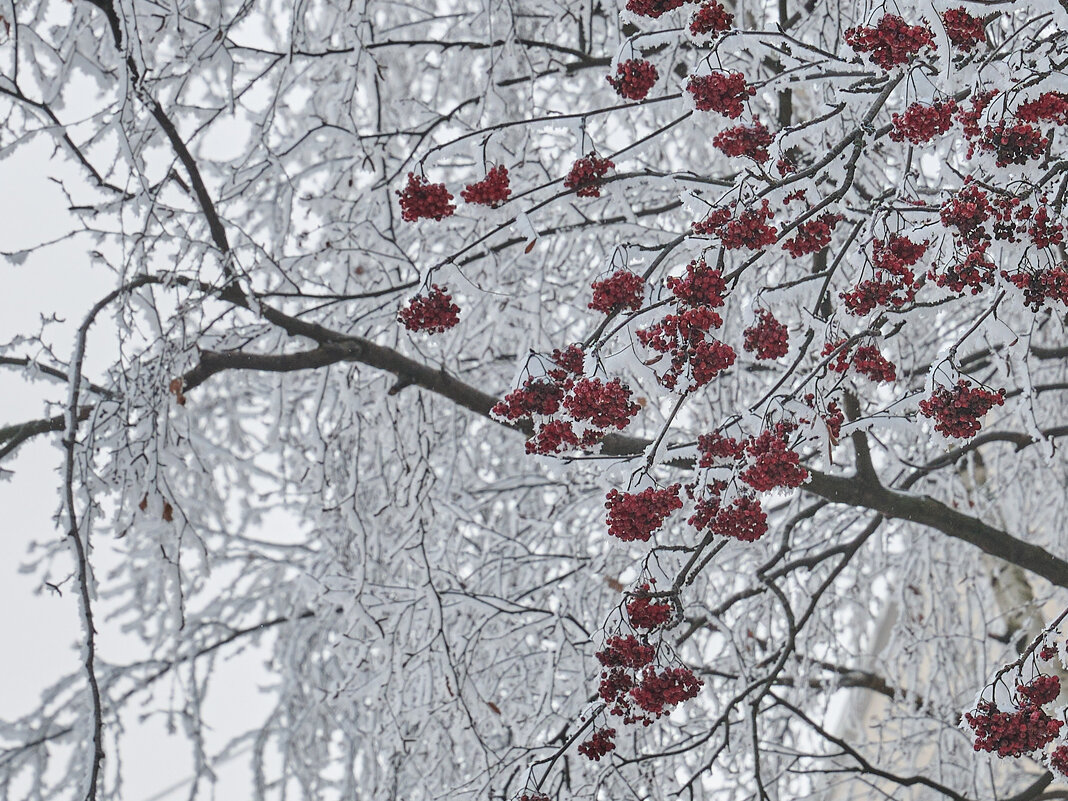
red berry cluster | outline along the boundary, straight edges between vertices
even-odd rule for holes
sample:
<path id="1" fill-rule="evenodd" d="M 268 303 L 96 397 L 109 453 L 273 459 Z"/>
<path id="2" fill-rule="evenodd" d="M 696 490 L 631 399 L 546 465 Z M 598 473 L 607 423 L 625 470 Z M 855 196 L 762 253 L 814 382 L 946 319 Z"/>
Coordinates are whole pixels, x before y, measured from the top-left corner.
<path id="1" fill-rule="evenodd" d="M 639 101 L 644 99 L 655 84 L 659 77 L 656 65 L 644 59 L 632 59 L 621 62 L 617 65 L 615 77 L 606 75 L 607 80 L 621 97 Z"/>
<path id="2" fill-rule="evenodd" d="M 916 293 L 914 272 L 908 268 L 917 263 L 927 250 L 927 242 L 916 243 L 903 236 L 891 235 L 886 241 L 874 240 L 871 260 L 875 270 L 874 277 L 860 282 L 852 292 L 839 294 L 850 314 L 861 316 L 867 314 L 877 307 L 891 307 L 900 308 L 913 301 Z"/>
<path id="3" fill-rule="evenodd" d="M 832 401 L 827 404 L 827 413 L 822 418 L 827 428 L 828 434 L 832 444 L 836 444 L 840 437 L 841 433 L 841 427 L 845 420 L 844 413 L 835 401 Z"/>
<path id="4" fill-rule="evenodd" d="M 965 52 L 969 52 L 979 44 L 985 42 L 985 32 L 982 19 L 976 17 L 970 14 L 969 14 L 963 6 L 943 12 L 942 20 L 951 43 L 956 47 Z"/>
<path id="5" fill-rule="evenodd" d="M 706 235 L 713 234 L 719 237 L 725 249 L 747 248 L 753 250 L 763 249 L 776 241 L 778 234 L 775 226 L 766 224 L 775 216 L 766 198 L 759 208 L 743 210 L 736 218 L 732 217 L 731 210 L 723 208 L 714 211 L 704 220 L 693 224 L 694 233 Z"/>
<path id="6" fill-rule="evenodd" d="M 1006 278 L 1024 293 L 1024 303 L 1036 312 L 1041 308 L 1046 301 L 1054 302 L 1059 301 L 1068 305 L 1068 271 L 1062 263 L 1055 267 L 1036 270 L 1032 272 L 1023 271 L 1012 274 L 1002 270 L 1002 276 Z"/>
<path id="7" fill-rule="evenodd" d="M 979 419 L 995 406 L 1000 406 L 1004 404 L 1005 390 L 1001 389 L 996 392 L 973 386 L 962 378 L 953 388 L 937 387 L 930 398 L 920 402 L 919 407 L 921 413 L 925 416 L 936 420 L 935 429 L 948 437 L 969 438 L 978 432 L 981 427 Z"/>
<path id="8" fill-rule="evenodd" d="M 637 15 L 654 18 L 658 18 L 664 14 L 680 7 L 684 4 L 685 0 L 628 0 L 626 9 Z"/>
<path id="9" fill-rule="evenodd" d="M 973 139 L 977 138 L 980 134 L 979 122 L 985 110 L 995 96 L 1000 92 L 996 89 L 983 92 L 979 92 L 971 96 L 971 108 L 959 107 L 958 119 L 962 124 L 963 131 L 966 137 Z M 973 151 L 970 146 L 968 154 L 969 159 Z"/>
<path id="10" fill-rule="evenodd" d="M 726 155 L 734 157 L 742 156 L 750 158 L 759 163 L 763 163 L 769 160 L 770 156 L 767 149 L 774 140 L 774 136 L 760 121 L 756 121 L 751 125 L 739 125 L 718 133 L 713 139 L 713 145 Z"/>
<path id="11" fill-rule="evenodd" d="M 670 389 L 674 388 L 682 375 L 688 371 L 691 381 L 688 389 L 694 389 L 707 383 L 734 363 L 736 355 L 728 345 L 709 337 L 711 330 L 722 326 L 722 318 L 713 309 L 724 304 L 722 294 L 726 289 L 721 273 L 710 267 L 701 259 L 688 264 L 686 277 L 669 277 L 666 284 L 676 297 L 677 314 L 669 314 L 648 328 L 638 330 L 635 335 L 643 345 L 658 353 L 671 355 L 670 367 L 657 377 L 660 383 Z"/>
<path id="12" fill-rule="evenodd" d="M 588 307 L 597 311 L 610 315 L 626 309 L 637 311 L 642 307 L 644 292 L 644 278 L 627 270 L 619 270 L 609 277 L 601 281 L 596 281 L 592 284 L 593 298 Z"/>
<path id="13" fill-rule="evenodd" d="M 510 420 L 516 420 L 537 415 L 549 416 L 557 412 L 564 397 L 564 389 L 560 383 L 546 378 L 528 378 L 520 388 L 510 393 L 493 407 L 492 414 Z"/>
<path id="14" fill-rule="evenodd" d="M 597 762 L 616 747 L 614 740 L 617 731 L 613 728 L 596 729 L 589 738 L 578 746 L 578 752 L 589 759 Z"/>
<path id="15" fill-rule="evenodd" d="M 918 103 L 914 103 L 907 107 L 903 115 L 892 114 L 892 129 L 889 135 L 891 140 L 900 142 L 906 140 L 917 145 L 925 144 L 950 129 L 957 106 L 956 101 L 950 100 L 946 102 L 937 102 L 929 106 Z"/>
<path id="16" fill-rule="evenodd" d="M 707 338 L 708 331 L 723 324 L 721 317 L 706 305 L 685 310 L 679 315 L 670 314 L 647 329 L 639 329 L 636 333 L 638 339 L 645 346 L 657 352 L 670 355 L 671 359 L 670 367 L 658 377 L 659 382 L 668 389 L 673 389 L 682 375 L 688 371 L 691 379 L 688 390 L 695 389 L 706 384 L 734 363 L 736 355 L 732 348 L 719 340 Z"/>
<path id="17" fill-rule="evenodd" d="M 1045 661 L 1055 658 L 1058 654 L 1057 648 L 1055 644 L 1045 643 L 1039 652 L 1039 659 Z"/>
<path id="18" fill-rule="evenodd" d="M 1033 210 L 1029 205 L 1021 205 L 1021 200 L 1013 196 L 996 196 L 991 202 L 993 221 L 991 228 L 995 239 L 1011 242 L 1017 242 L 1028 227 L 1026 221 L 1031 217 Z M 982 236 L 986 237 L 986 232 L 982 231 Z"/>
<path id="19" fill-rule="evenodd" d="M 676 484 L 660 490 L 649 488 L 637 493 L 621 493 L 615 489 L 610 490 L 606 498 L 608 533 L 624 541 L 648 541 L 653 532 L 660 528 L 668 516 L 674 511 L 682 507 L 682 502 L 679 496 L 680 485 Z"/>
<path id="20" fill-rule="evenodd" d="M 756 93 L 756 89 L 747 85 L 744 73 L 736 72 L 716 72 L 703 76 L 691 76 L 686 88 L 693 97 L 698 111 L 715 111 L 731 119 L 739 117 L 743 111 L 743 102 Z"/>
<path id="21" fill-rule="evenodd" d="M 726 291 L 726 283 L 720 271 L 707 265 L 703 258 L 689 263 L 686 268 L 686 275 L 681 277 L 669 276 L 666 282 L 668 288 L 679 302 L 695 306 L 706 306 L 717 308 L 724 305 L 724 295 Z"/>
<path id="22" fill-rule="evenodd" d="M 792 425 L 780 422 L 771 430 L 766 430 L 746 442 L 745 450 L 750 466 L 739 475 L 742 480 L 757 491 L 767 491 L 778 488 L 794 488 L 800 486 L 808 477 L 808 471 L 800 465 L 800 456 L 789 447 L 786 438 L 793 429 Z"/>
<path id="23" fill-rule="evenodd" d="M 942 223 L 948 227 L 955 227 L 964 239 L 980 238 L 986 235 L 981 226 L 991 216 L 992 208 L 986 194 L 973 183 L 969 184 L 951 196 L 941 207 L 940 216 Z"/>
<path id="24" fill-rule="evenodd" d="M 599 157 L 592 152 L 586 156 L 575 161 L 564 180 L 564 188 L 569 189 L 575 189 L 578 196 L 583 197 L 600 197 L 600 188 L 602 180 L 609 170 L 615 166 L 611 160 Z"/>
<path id="25" fill-rule="evenodd" d="M 709 483 L 704 496 L 697 499 L 694 512 L 687 522 L 700 532 L 707 529 L 715 534 L 745 542 L 753 542 L 768 532 L 767 518 L 758 499 L 749 495 L 744 495 L 736 498 L 725 507 L 722 503 L 722 494 L 727 486 L 726 482 L 717 480 Z M 738 455 L 738 461 L 744 460 L 744 451 Z"/>
<path id="26" fill-rule="evenodd" d="M 942 267 L 941 271 L 932 270 L 927 274 L 938 285 L 960 294 L 967 286 L 973 295 L 978 294 L 984 286 L 993 284 L 996 267 L 986 254 L 990 242 L 973 243 L 963 260 L 954 261 Z"/>
<path id="27" fill-rule="evenodd" d="M 740 459 L 744 454 L 744 444 L 733 438 L 727 437 L 717 432 L 698 436 L 697 445 L 700 456 L 698 466 L 702 468 L 712 467 L 725 460 L 731 461 Z"/>
<path id="28" fill-rule="evenodd" d="M 1063 244 L 1065 240 L 1063 224 L 1050 218 L 1050 210 L 1047 206 L 1043 205 L 1032 215 L 1028 206 L 1029 224 L 1027 228 L 1027 232 L 1035 246 L 1041 248 Z"/>
<path id="29" fill-rule="evenodd" d="M 744 496 L 734 499 L 728 506 L 719 508 L 715 516 L 709 523 L 709 528 L 713 533 L 746 542 L 756 541 L 768 531 L 767 519 L 759 499 Z"/>
<path id="30" fill-rule="evenodd" d="M 668 603 L 658 602 L 646 595 L 637 595 L 625 605 L 630 624 L 636 629 L 644 629 L 651 630 L 667 624 L 672 618 L 672 606 Z M 650 593 L 650 586 L 647 582 L 638 589 L 640 593 Z"/>
<path id="31" fill-rule="evenodd" d="M 399 310 L 398 319 L 409 331 L 426 331 L 432 333 L 442 333 L 458 324 L 460 308 L 452 301 L 451 295 L 447 294 L 446 288 L 435 284 L 427 294 L 416 296 L 409 300 L 408 305 Z"/>
<path id="32" fill-rule="evenodd" d="M 1063 777 L 1068 777 L 1068 745 L 1061 744 L 1050 753 L 1049 762 L 1051 768 L 1056 771 Z"/>
<path id="33" fill-rule="evenodd" d="M 452 215 L 455 211 L 455 205 L 451 203 L 453 196 L 442 183 L 429 183 L 425 177 L 409 173 L 407 186 L 398 192 L 403 220 L 410 222 L 423 218 L 439 220 Z"/>
<path id="34" fill-rule="evenodd" d="M 786 355 L 789 349 L 787 326 L 779 322 L 769 310 L 761 309 L 758 313 L 758 321 L 752 326 L 746 329 L 743 334 L 744 339 L 743 344 L 746 351 L 754 353 L 758 359 L 776 359 Z"/>
<path id="35" fill-rule="evenodd" d="M 676 705 L 696 696 L 703 683 L 696 678 L 690 669 L 684 667 L 666 668 L 659 673 L 650 665 L 643 671 L 641 681 L 629 692 L 634 701 L 644 712 L 657 718 L 669 713 Z"/>
<path id="36" fill-rule="evenodd" d="M 586 431 L 580 439 L 571 422 L 564 420 L 551 420 L 535 426 L 535 431 L 525 444 L 526 453 L 531 454 L 551 455 L 574 449 L 583 446 L 592 446 L 599 441 L 603 432 Z"/>
<path id="37" fill-rule="evenodd" d="M 521 795 L 518 801 L 552 801 L 547 795 L 537 792 L 532 792 L 530 793 Z"/>
<path id="38" fill-rule="evenodd" d="M 926 25 L 909 26 L 900 16 L 886 13 L 875 27 L 859 27 L 846 30 L 844 35 L 847 43 L 858 53 L 867 53 L 871 62 L 884 69 L 888 70 L 897 65 L 906 63 L 923 48 L 932 46 L 935 42 L 932 33 Z"/>
<path id="39" fill-rule="evenodd" d="M 1019 757 L 1044 747 L 1055 739 L 1063 725 L 1062 721 L 1053 719 L 1038 706 L 1026 704 L 1010 712 L 1002 712 L 991 702 L 983 701 L 978 704 L 975 712 L 965 714 L 965 719 L 975 733 L 974 750 L 995 753 L 1000 757 Z"/>
<path id="40" fill-rule="evenodd" d="M 703 684 L 685 667 L 666 668 L 658 672 L 654 665 L 655 651 L 632 636 L 622 637 L 608 638 L 605 650 L 596 655 L 606 669 L 601 674 L 599 694 L 608 707 L 610 714 L 623 717 L 623 723 L 641 723 L 647 726 L 656 718 L 668 713 L 676 705 L 695 696 Z"/>
<path id="41" fill-rule="evenodd" d="M 1013 164 L 1021 165 L 1041 157 L 1049 141 L 1037 128 L 1025 123 L 1008 124 L 1003 120 L 995 126 L 986 126 L 978 144 L 981 149 L 995 153 L 997 167 L 1003 167 Z"/>
<path id="42" fill-rule="evenodd" d="M 507 168 L 502 165 L 498 165 L 489 170 L 485 178 L 478 182 L 469 185 L 460 193 L 463 200 L 468 203 L 496 207 L 507 200 L 511 193 Z"/>
<path id="43" fill-rule="evenodd" d="M 607 639 L 605 648 L 596 654 L 597 658 L 604 667 L 612 668 L 617 667 L 624 667 L 632 669 L 639 669 L 653 662 L 655 655 L 655 649 L 632 635 L 614 636 Z"/>
<path id="44" fill-rule="evenodd" d="M 555 350 L 552 355 L 553 368 L 544 377 L 528 378 L 520 388 L 510 393 L 490 410 L 494 416 L 511 421 L 530 419 L 534 424 L 534 432 L 526 444 L 526 452 L 549 455 L 577 447 L 591 447 L 604 438 L 606 428 L 624 429 L 641 408 L 631 400 L 630 390 L 618 378 L 606 383 L 599 379 L 581 378 L 584 356 L 580 346 L 572 345 L 563 351 Z M 557 414 L 562 408 L 569 413 L 571 420 L 559 419 L 544 421 L 536 418 Z M 573 422 L 583 422 L 587 424 L 581 435 L 574 429 Z"/>
<path id="45" fill-rule="evenodd" d="M 588 420 L 593 426 L 602 429 L 612 427 L 623 430 L 640 409 L 639 405 L 631 400 L 631 390 L 618 378 L 605 382 L 597 378 L 583 378 L 572 385 L 570 393 L 563 400 L 563 405 L 576 420 Z"/>
<path id="46" fill-rule="evenodd" d="M 726 11 L 723 5 L 715 0 L 710 0 L 701 5 L 699 9 L 692 16 L 689 27 L 691 34 L 695 36 L 715 35 L 724 32 L 730 28 L 733 23 L 734 15 Z"/>
<path id="47" fill-rule="evenodd" d="M 895 365 L 884 357 L 875 345 L 867 345 L 858 347 L 850 354 L 850 349 L 845 348 L 838 352 L 835 358 L 827 367 L 836 372 L 845 373 L 851 365 L 856 372 L 875 382 L 893 382 L 897 378 Z M 835 342 L 829 342 L 824 346 L 823 355 L 831 353 L 846 340 L 839 340 Z"/>
<path id="48" fill-rule="evenodd" d="M 562 350 L 554 349 L 550 357 L 551 361 L 556 367 L 549 370 L 549 376 L 555 380 L 560 381 L 565 381 L 568 375 L 582 375 L 584 366 L 585 354 L 582 345 L 572 344 Z"/>
<path id="49" fill-rule="evenodd" d="M 1059 125 L 1068 125 L 1068 94 L 1052 91 L 1043 93 L 1035 100 L 1023 103 L 1016 109 L 1015 116 L 1022 121 L 1029 122 L 1051 121 Z"/>
<path id="50" fill-rule="evenodd" d="M 808 254 L 817 253 L 825 248 L 831 241 L 833 231 L 839 221 L 844 219 L 843 215 L 827 212 L 798 226 L 794 237 L 783 243 L 783 248 L 795 258 Z"/>
<path id="51" fill-rule="evenodd" d="M 1039 675 L 1026 684 L 1017 684 L 1016 691 L 1018 696 L 1024 698 L 1029 705 L 1039 706 L 1056 700 L 1061 691 L 1060 680 L 1057 676 L 1047 675 Z"/>

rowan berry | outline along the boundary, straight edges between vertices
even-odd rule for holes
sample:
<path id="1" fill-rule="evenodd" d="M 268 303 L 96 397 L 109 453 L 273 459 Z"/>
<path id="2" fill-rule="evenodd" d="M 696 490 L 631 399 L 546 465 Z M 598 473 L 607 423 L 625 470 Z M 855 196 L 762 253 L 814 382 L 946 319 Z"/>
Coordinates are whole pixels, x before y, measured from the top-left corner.
<path id="1" fill-rule="evenodd" d="M 403 220 L 411 222 L 423 218 L 440 220 L 453 214 L 456 207 L 451 203 L 453 196 L 442 183 L 429 183 L 424 176 L 417 176 L 413 173 L 408 173 L 408 183 L 404 189 L 397 192 L 401 208 Z"/>
<path id="2" fill-rule="evenodd" d="M 563 185 L 567 189 L 575 189 L 578 196 L 583 197 L 600 197 L 600 187 L 606 174 L 615 164 L 607 158 L 601 158 L 592 152 L 573 163 Z"/>
<path id="3" fill-rule="evenodd" d="M 778 321 L 768 310 L 762 309 L 758 313 L 758 321 L 743 332 L 743 345 L 746 351 L 755 353 L 757 359 L 776 359 L 786 355 L 789 349 L 788 336 L 788 330 L 786 326 Z"/>
<path id="4" fill-rule="evenodd" d="M 707 75 L 690 77 L 686 89 L 693 96 L 696 109 L 700 111 L 715 111 L 729 118 L 737 118 L 743 113 L 743 101 L 756 94 L 756 89 L 747 85 L 744 74 L 737 72 L 714 72 Z"/>
<path id="5" fill-rule="evenodd" d="M 965 52 L 969 52 L 979 44 L 985 42 L 985 32 L 983 20 L 970 14 L 962 6 L 955 9 L 948 10 L 942 14 L 942 20 L 951 43 L 956 47 Z"/>
<path id="6" fill-rule="evenodd" d="M 870 61 L 886 70 L 909 61 L 925 47 L 931 47 L 934 43 L 933 34 L 926 25 L 909 26 L 901 16 L 886 13 L 875 27 L 863 26 L 849 29 L 844 32 L 845 41 L 857 52 L 868 54 Z"/>
<path id="7" fill-rule="evenodd" d="M 413 297 L 406 306 L 398 311 L 398 319 L 409 331 L 425 331 L 431 333 L 442 333 L 458 324 L 460 308 L 452 301 L 452 296 L 446 293 L 446 288 L 435 284 L 427 294 Z"/>
<path id="8" fill-rule="evenodd" d="M 718 133 L 713 139 L 713 145 L 726 155 L 734 157 L 748 157 L 759 163 L 763 163 L 769 160 L 770 156 L 767 148 L 774 141 L 774 137 L 761 122 L 756 121 L 751 125 L 739 125 Z"/>
<path id="9" fill-rule="evenodd" d="M 925 416 L 936 420 L 935 429 L 947 437 L 968 438 L 977 433 L 981 427 L 979 419 L 994 407 L 1004 405 L 1005 389 L 994 392 L 973 385 L 962 379 L 953 387 L 936 387 L 930 398 L 920 402 L 919 411 Z"/>
<path id="10" fill-rule="evenodd" d="M 644 99 L 655 84 L 659 77 L 656 66 L 647 60 L 639 59 L 632 59 L 621 62 L 617 65 L 615 77 L 606 75 L 607 80 L 621 97 L 639 101 Z"/>
<path id="11" fill-rule="evenodd" d="M 507 200 L 511 193 L 507 168 L 501 164 L 492 168 L 483 180 L 469 185 L 461 193 L 464 202 L 496 207 Z"/>

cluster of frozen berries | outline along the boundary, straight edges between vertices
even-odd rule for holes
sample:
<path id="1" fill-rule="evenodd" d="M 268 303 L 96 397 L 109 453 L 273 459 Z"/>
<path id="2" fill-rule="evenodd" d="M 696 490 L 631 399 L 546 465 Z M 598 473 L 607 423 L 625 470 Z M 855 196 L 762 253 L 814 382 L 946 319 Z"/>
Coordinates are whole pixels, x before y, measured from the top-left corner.
<path id="1" fill-rule="evenodd" d="M 1052 718 L 1042 709 L 1043 705 L 1053 702 L 1060 694 L 1060 681 L 1058 677 L 1041 675 L 1024 684 L 1017 685 L 1012 711 L 1002 711 L 993 702 L 981 701 L 975 711 L 965 715 L 965 719 L 975 734 L 974 750 L 995 753 L 1000 757 L 1019 757 L 1045 747 L 1057 737 L 1064 722 Z"/>
<path id="2" fill-rule="evenodd" d="M 606 498 L 605 506 L 608 511 L 607 517 L 608 533 L 623 541 L 648 541 L 653 533 L 661 527 L 663 523 L 672 512 L 683 507 L 683 503 L 679 496 L 680 485 L 676 484 L 663 489 L 648 488 L 637 493 L 622 493 L 615 489 L 610 490 Z"/>
<path id="3" fill-rule="evenodd" d="M 656 653 L 654 648 L 633 635 L 608 637 L 604 649 L 596 654 L 604 669 L 601 674 L 599 695 L 606 704 L 610 714 L 621 717 L 626 724 L 638 723 L 649 725 L 657 718 L 669 713 L 677 705 L 697 695 L 702 683 L 687 667 L 659 668 L 655 665 Z"/>
<path id="4" fill-rule="evenodd" d="M 982 226 L 992 215 L 993 210 L 986 194 L 973 183 L 969 182 L 960 190 L 947 199 L 940 209 L 940 219 L 945 226 L 955 228 L 961 237 L 968 241 L 986 236 Z"/>
<path id="5" fill-rule="evenodd" d="M 864 26 L 847 29 L 844 34 L 845 40 L 857 53 L 866 54 L 872 63 L 886 70 L 908 62 L 924 48 L 933 46 L 934 38 L 930 29 L 924 24 L 911 26 L 900 16 L 886 13 L 874 27 Z"/>
<path id="6" fill-rule="evenodd" d="M 783 248 L 795 258 L 821 251 L 830 244 L 833 231 L 839 221 L 844 219 L 843 215 L 827 212 L 799 225 L 794 236 L 783 243 Z"/>
<path id="7" fill-rule="evenodd" d="M 716 0 L 708 0 L 696 10 L 690 20 L 689 31 L 694 37 L 700 37 L 719 34 L 729 30 L 733 23 L 733 14 L 727 12 L 723 5 Z"/>
<path id="8" fill-rule="evenodd" d="M 564 188 L 576 190 L 576 194 L 581 197 L 600 197 L 600 188 L 607 173 L 615 164 L 607 158 L 601 158 L 592 152 L 574 162 L 564 181 Z"/>
<path id="9" fill-rule="evenodd" d="M 734 363 L 737 356 L 731 347 L 711 336 L 711 331 L 722 326 L 722 319 L 715 309 L 723 305 L 726 286 L 721 273 L 700 260 L 688 264 L 686 276 L 668 278 L 667 285 L 675 297 L 673 303 L 674 311 L 647 328 L 637 329 L 636 335 L 640 343 L 647 348 L 662 355 L 653 359 L 652 364 L 666 356 L 670 358 L 669 367 L 658 374 L 659 383 L 672 390 L 684 374 L 690 378 L 688 389 L 694 389 L 706 384 Z"/>
<path id="10" fill-rule="evenodd" d="M 1014 124 L 1001 120 L 994 126 L 986 126 L 978 143 L 980 149 L 994 152 L 997 167 L 1004 167 L 1011 164 L 1022 165 L 1031 160 L 1040 158 L 1050 141 L 1038 129 L 1028 123 L 1020 122 Z"/>
<path id="11" fill-rule="evenodd" d="M 959 293 L 968 288 L 973 295 L 981 292 L 984 286 L 993 284 L 996 267 L 986 254 L 990 242 L 971 243 L 970 249 L 966 251 L 964 257 L 951 261 L 940 268 L 929 270 L 928 275 L 937 285 Z"/>
<path id="12" fill-rule="evenodd" d="M 743 113 L 743 103 L 756 93 L 756 89 L 748 85 L 744 74 L 739 72 L 728 72 L 719 71 L 701 76 L 691 76 L 685 88 L 693 98 L 697 111 L 714 111 L 733 120 Z"/>
<path id="13" fill-rule="evenodd" d="M 687 522 L 699 531 L 708 530 L 715 534 L 747 542 L 757 540 L 768 531 L 767 518 L 756 492 L 800 486 L 808 477 L 808 471 L 800 465 L 800 456 L 791 448 L 788 439 L 795 426 L 788 423 L 780 423 L 743 442 L 716 432 L 698 437 L 699 468 L 731 468 L 738 479 L 752 489 L 744 489 L 728 503 L 724 501 L 729 482 L 721 479 L 710 480 L 697 493 L 696 484 L 689 485 L 686 490 L 695 500 L 694 512 Z"/>
<path id="14" fill-rule="evenodd" d="M 901 115 L 894 113 L 892 117 L 892 129 L 888 135 L 892 141 L 907 141 L 917 145 L 925 144 L 949 130 L 958 107 L 954 100 L 944 102 L 937 102 L 929 106 L 919 103 L 910 104 Z"/>
<path id="15" fill-rule="evenodd" d="M 930 398 L 920 402 L 919 409 L 924 416 L 935 419 L 935 429 L 947 437 L 968 438 L 977 433 L 981 427 L 979 420 L 994 407 L 1004 405 L 1005 389 L 994 392 L 971 384 L 962 378 L 955 386 L 949 388 L 942 386 L 935 389 Z"/>
<path id="16" fill-rule="evenodd" d="M 762 308 L 758 313 L 758 321 L 743 332 L 743 346 L 746 351 L 754 353 L 758 359 L 776 359 L 786 355 L 789 349 L 788 334 L 787 326 L 778 321 L 771 312 Z"/>
<path id="17" fill-rule="evenodd" d="M 639 101 L 644 99 L 655 84 L 659 77 L 656 66 L 647 60 L 639 59 L 631 59 L 618 63 L 615 76 L 606 76 L 606 80 L 616 91 L 623 98 Z"/>
<path id="18" fill-rule="evenodd" d="M 1068 305 L 1068 271 L 1063 263 L 1054 267 L 1037 269 L 1032 271 L 1022 271 L 1012 274 L 1002 270 L 1002 276 L 1023 291 L 1024 303 L 1036 312 L 1047 302 L 1060 302 Z"/>
<path id="19" fill-rule="evenodd" d="M 969 52 L 985 41 L 985 30 L 983 20 L 967 12 L 965 8 L 962 6 L 957 8 L 948 10 L 942 14 L 942 20 L 952 45 L 964 52 Z"/>
<path id="20" fill-rule="evenodd" d="M 627 10 L 637 15 L 653 18 L 658 18 L 664 14 L 681 7 L 687 0 L 628 0 L 626 7 Z"/>
<path id="21" fill-rule="evenodd" d="M 745 157 L 750 158 L 759 163 L 763 163 L 769 160 L 770 156 L 767 149 L 774 140 L 774 135 L 758 120 L 751 125 L 742 124 L 722 131 L 713 137 L 713 145 L 726 155 L 734 157 Z"/>
<path id="22" fill-rule="evenodd" d="M 847 340 L 841 339 L 825 344 L 822 355 L 827 355 L 839 350 L 828 365 L 829 370 L 844 373 L 852 367 L 856 372 L 875 382 L 893 383 L 897 377 L 895 365 L 883 356 L 875 345 L 865 345 L 854 348 L 842 347 Z"/>
<path id="23" fill-rule="evenodd" d="M 409 330 L 415 332 L 442 333 L 458 324 L 460 308 L 452 300 L 452 296 L 446 292 L 448 288 L 434 284 L 429 292 L 413 297 L 398 313 L 398 320 Z"/>
<path id="24" fill-rule="evenodd" d="M 424 176 L 409 173 L 406 186 L 397 192 L 403 221 L 412 222 L 422 219 L 441 220 L 455 214 L 454 196 L 443 183 L 431 183 Z M 572 163 L 564 182 L 565 189 L 576 189 L 578 195 L 584 197 L 600 197 L 599 188 L 608 170 L 614 166 L 612 161 L 590 153 Z M 468 185 L 460 193 L 466 203 L 496 207 L 507 201 L 511 194 L 508 170 L 502 164 L 491 168 L 482 180 Z M 653 70 L 655 83 L 655 67 L 649 64 Z"/>
<path id="25" fill-rule="evenodd" d="M 795 427 L 790 423 L 778 423 L 771 429 L 765 430 L 755 437 L 748 440 L 745 445 L 745 453 L 748 460 L 748 467 L 740 473 L 741 480 L 757 491 L 768 491 L 780 488 L 797 488 L 807 480 L 808 472 L 800 463 L 800 455 L 791 448 L 787 438 Z"/>
<path id="26" fill-rule="evenodd" d="M 768 532 L 767 518 L 759 499 L 748 495 L 743 495 L 735 498 L 727 505 L 722 504 L 722 486 L 718 483 L 710 486 L 695 504 L 695 512 L 687 522 L 699 531 L 706 529 L 717 535 L 734 539 L 744 542 L 753 542 Z"/>
<path id="27" fill-rule="evenodd" d="M 693 230 L 697 235 L 717 235 L 725 249 L 741 249 L 760 250 L 774 243 L 778 235 L 776 226 L 767 224 L 775 217 L 768 200 L 764 199 L 759 207 L 744 209 L 735 217 L 730 209 L 724 208 L 716 209 L 703 220 L 693 224 Z"/>
<path id="28" fill-rule="evenodd" d="M 408 173 L 408 182 L 405 188 L 398 193 L 403 220 L 410 222 L 423 218 L 439 220 L 454 214 L 456 206 L 452 202 L 453 196 L 442 183 L 429 183 L 424 176 Z"/>
<path id="29" fill-rule="evenodd" d="M 1016 109 L 1015 116 L 1023 122 L 1052 122 L 1059 125 L 1068 125 L 1068 94 L 1054 91 L 1042 93 L 1036 100 L 1023 103 Z"/>
<path id="30" fill-rule="evenodd" d="M 900 308 L 913 301 L 916 293 L 915 276 L 911 269 L 926 252 L 928 245 L 926 241 L 916 243 L 904 236 L 892 235 L 885 240 L 873 241 L 871 261 L 874 271 L 873 278 L 863 280 L 850 292 L 841 293 L 840 297 L 850 314 L 864 316 L 876 308 Z"/>
<path id="31" fill-rule="evenodd" d="M 550 360 L 553 365 L 543 377 L 530 377 L 518 388 L 492 407 L 491 413 L 500 419 L 512 422 L 529 420 L 533 431 L 525 446 L 528 453 L 553 454 L 580 447 L 591 447 L 603 439 L 608 428 L 624 429 L 641 408 L 632 398 L 630 389 L 618 378 L 608 381 L 583 376 L 584 353 L 578 345 L 572 345 L 563 351 L 554 350 Z M 568 417 L 552 417 L 566 411 Z"/>
<path id="32" fill-rule="evenodd" d="M 626 309 L 638 311 L 643 305 L 645 280 L 627 269 L 617 271 L 604 280 L 594 282 L 591 286 L 593 293 L 593 300 L 588 304 L 589 308 L 610 315 Z"/>
<path id="33" fill-rule="evenodd" d="M 631 600 L 627 602 L 626 607 L 627 616 L 630 623 L 635 629 L 653 630 L 667 624 L 672 619 L 672 608 L 669 603 L 657 601 L 650 595 L 651 589 L 650 583 L 645 583 L 640 586 Z"/>
<path id="34" fill-rule="evenodd" d="M 483 180 L 467 186 L 461 193 L 461 197 L 468 203 L 490 206 L 495 207 L 506 201 L 511 193 L 507 168 L 501 164 L 491 168 Z"/>
<path id="35" fill-rule="evenodd" d="M 1009 712 L 1000 711 L 992 702 L 982 701 L 974 712 L 965 714 L 965 719 L 975 734 L 974 750 L 995 753 L 1000 757 L 1019 757 L 1045 747 L 1057 737 L 1063 723 L 1052 718 L 1036 705 L 1026 704 Z"/>

